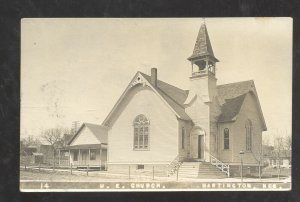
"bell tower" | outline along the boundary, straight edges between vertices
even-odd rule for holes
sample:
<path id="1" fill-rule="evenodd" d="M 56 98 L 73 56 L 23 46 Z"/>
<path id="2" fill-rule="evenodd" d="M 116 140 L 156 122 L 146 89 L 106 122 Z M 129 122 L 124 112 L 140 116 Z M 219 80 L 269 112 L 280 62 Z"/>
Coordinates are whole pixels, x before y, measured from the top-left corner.
<path id="1" fill-rule="evenodd" d="M 210 162 L 210 154 L 214 155 L 216 142 L 215 142 L 217 131 L 217 117 L 220 110 L 217 98 L 217 87 L 216 68 L 216 64 L 219 60 L 214 55 L 205 22 L 204 21 L 201 25 L 196 41 L 192 55 L 188 59 L 191 63 L 190 90 L 187 98 L 184 104 L 186 105 L 185 111 L 191 118 L 194 125 L 190 135 L 190 158 L 206 161 Z M 197 131 L 202 131 L 202 134 L 198 133 Z"/>
<path id="2" fill-rule="evenodd" d="M 203 22 L 200 28 L 196 41 L 192 55 L 188 59 L 191 63 L 191 75 L 190 79 L 191 83 L 191 88 L 198 96 L 202 97 L 204 102 L 210 102 L 215 94 L 216 88 L 216 63 L 220 61 L 215 57 L 213 51 L 207 30 L 205 22 Z"/>

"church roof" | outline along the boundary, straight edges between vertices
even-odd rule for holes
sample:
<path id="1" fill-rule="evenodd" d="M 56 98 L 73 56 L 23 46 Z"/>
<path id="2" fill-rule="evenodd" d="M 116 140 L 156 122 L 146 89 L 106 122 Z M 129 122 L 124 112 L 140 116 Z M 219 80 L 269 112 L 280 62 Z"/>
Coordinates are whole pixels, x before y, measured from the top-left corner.
<path id="1" fill-rule="evenodd" d="M 254 82 L 253 80 L 247 80 L 249 81 L 245 81 L 220 85 L 217 86 L 217 91 L 219 100 L 223 100 L 225 102 L 221 107 L 221 114 L 219 117 L 218 121 L 221 122 L 233 121 L 235 117 L 239 114 L 240 110 L 246 96 L 249 92 L 253 92 L 256 98 L 258 105 L 258 110 L 259 110 L 264 129 L 267 130 L 266 125 L 260 105 L 255 87 Z"/>
<path id="2" fill-rule="evenodd" d="M 257 99 L 258 104 L 264 127 L 266 127 L 256 92 L 253 80 L 245 81 L 222 85 L 218 85 L 217 88 L 218 99 L 223 103 L 221 107 L 221 114 L 218 120 L 219 122 L 223 122 L 234 121 L 234 119 L 239 113 L 242 105 L 244 101 L 247 94 L 252 91 L 255 95 Z M 136 73 L 139 74 L 146 79 L 148 83 L 158 94 L 172 109 L 176 114 L 180 118 L 186 120 L 192 120 L 185 111 L 186 106 L 184 104 L 188 96 L 189 91 L 181 89 L 160 80 L 157 80 L 157 85 L 152 85 L 151 80 L 151 76 L 141 72 Z M 122 100 L 126 93 L 126 89 L 125 91 L 114 108 L 101 125 L 105 125 L 112 115 L 115 108 L 118 104 Z"/>
<path id="3" fill-rule="evenodd" d="M 244 81 L 232 83 L 222 85 L 218 85 L 217 88 L 218 95 L 221 99 L 225 100 L 227 99 L 231 99 L 239 96 L 249 92 L 254 86 L 254 81 L 252 80 L 246 80 L 248 81 Z"/>
<path id="4" fill-rule="evenodd" d="M 225 102 L 221 107 L 221 114 L 219 117 L 218 121 L 220 122 L 224 122 L 231 121 L 238 115 L 247 93 L 254 87 L 254 83 L 253 80 L 247 80 L 249 81 L 245 81 L 220 85 L 217 86 L 217 91 L 219 100 L 221 100 Z"/>
<path id="5" fill-rule="evenodd" d="M 240 110 L 246 96 L 246 94 L 244 94 L 237 97 L 230 99 L 226 99 L 224 104 L 222 105 L 221 110 L 222 113 L 221 114 L 219 117 L 218 121 L 220 122 L 224 122 L 231 121 L 237 116 Z"/>
<path id="6" fill-rule="evenodd" d="M 69 146 L 73 140 L 79 135 L 81 130 L 85 127 L 89 128 L 90 130 L 93 134 L 99 141 L 100 142 L 104 144 L 107 144 L 107 129 L 104 127 L 100 125 L 88 123 L 83 123 L 79 130 L 78 130 L 70 140 L 68 143 Z"/>
<path id="7" fill-rule="evenodd" d="M 165 95 L 169 97 L 166 99 L 170 98 L 174 103 L 180 107 L 184 108 L 184 106 L 183 104 L 186 99 L 188 94 L 188 90 L 183 90 L 167 83 L 160 80 L 157 80 L 157 86 L 153 86 L 162 93 L 163 97 Z M 150 83 L 151 83 L 151 77 L 148 75 L 144 73 L 140 72 L 141 75 Z M 172 103 L 171 101 L 170 103 Z"/>
<path id="8" fill-rule="evenodd" d="M 188 59 L 188 60 L 192 60 L 196 58 L 206 56 L 210 56 L 216 60 L 217 61 L 219 61 L 215 58 L 212 47 L 207 30 L 205 23 L 204 22 L 201 26 L 199 31 L 198 34 L 194 48 L 193 53 Z"/>

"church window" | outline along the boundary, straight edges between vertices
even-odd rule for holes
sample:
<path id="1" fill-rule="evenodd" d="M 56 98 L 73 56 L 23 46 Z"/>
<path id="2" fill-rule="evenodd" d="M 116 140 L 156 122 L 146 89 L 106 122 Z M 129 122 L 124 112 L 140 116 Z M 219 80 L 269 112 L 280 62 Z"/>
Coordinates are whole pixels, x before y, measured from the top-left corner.
<path id="1" fill-rule="evenodd" d="M 230 129 L 226 128 L 224 130 L 224 149 L 229 149 L 229 130 Z"/>
<path id="2" fill-rule="evenodd" d="M 182 140 L 181 144 L 182 143 L 181 147 L 182 147 L 183 150 L 185 146 L 184 147 L 185 143 L 185 129 L 186 128 L 182 127 Z"/>
<path id="3" fill-rule="evenodd" d="M 252 124 L 250 120 L 247 120 L 245 125 L 246 131 L 246 151 L 251 151 L 252 149 Z"/>
<path id="4" fill-rule="evenodd" d="M 138 115 L 134 120 L 133 127 L 134 125 L 134 150 L 142 150 L 149 149 L 149 127 L 150 123 L 148 119 L 143 115 Z"/>

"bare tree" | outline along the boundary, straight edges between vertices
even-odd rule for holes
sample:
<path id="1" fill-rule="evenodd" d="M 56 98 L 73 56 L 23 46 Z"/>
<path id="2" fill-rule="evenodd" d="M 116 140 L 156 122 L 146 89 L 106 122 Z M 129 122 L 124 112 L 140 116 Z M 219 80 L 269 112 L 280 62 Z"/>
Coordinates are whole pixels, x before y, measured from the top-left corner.
<path id="1" fill-rule="evenodd" d="M 36 146 L 40 144 L 40 142 L 39 138 L 31 135 L 29 135 L 29 136 L 21 138 L 20 143 L 20 153 L 22 154 L 26 154 L 26 150 L 25 152 L 26 148 L 28 148 L 30 146 Z"/>
<path id="2" fill-rule="evenodd" d="M 273 153 L 275 158 L 277 161 L 278 177 L 279 179 L 280 173 L 280 164 L 283 152 L 284 152 L 285 146 L 285 142 L 283 137 L 281 136 L 277 136 L 274 140 L 274 149 Z"/>
<path id="3" fill-rule="evenodd" d="M 285 157 L 289 159 L 289 163 L 291 163 L 290 158 L 290 156 L 292 148 L 292 137 L 290 136 L 288 136 L 284 138 L 284 149 L 285 147 L 284 153 Z"/>
<path id="4" fill-rule="evenodd" d="M 42 139 L 49 143 L 53 151 L 53 157 L 54 159 L 57 149 L 63 146 L 63 134 L 69 131 L 69 130 L 62 128 L 52 128 L 50 129 L 46 129 L 43 133 L 41 137 L 42 137 Z"/>
<path id="5" fill-rule="evenodd" d="M 292 148 L 292 137 L 291 136 L 287 136 L 285 139 L 285 146 L 287 150 L 291 150 Z"/>

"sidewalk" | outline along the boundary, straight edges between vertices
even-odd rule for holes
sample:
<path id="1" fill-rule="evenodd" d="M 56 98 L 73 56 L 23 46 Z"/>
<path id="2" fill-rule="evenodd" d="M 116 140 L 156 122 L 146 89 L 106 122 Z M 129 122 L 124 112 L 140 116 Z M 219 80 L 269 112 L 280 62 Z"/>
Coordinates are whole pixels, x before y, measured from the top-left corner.
<path id="1" fill-rule="evenodd" d="M 152 176 L 140 175 L 130 175 L 130 179 L 128 175 L 129 174 L 120 174 L 112 173 L 105 171 L 89 171 L 88 173 L 88 177 L 97 177 L 98 178 L 93 180 L 106 181 L 119 181 L 126 182 L 131 181 L 129 182 L 136 181 L 140 182 L 147 181 L 153 181 L 162 182 L 173 181 L 177 181 L 176 176 L 177 175 L 169 176 L 171 177 L 154 176 L 154 180 Z M 179 178 L 178 181 L 181 182 L 241 182 L 241 180 L 238 176 L 238 178 L 234 178 L 212 179 L 189 178 Z M 290 177 L 283 179 L 278 180 L 278 178 L 265 178 L 261 179 L 255 178 L 245 178 L 244 176 L 243 181 L 244 182 L 291 182 L 291 177 Z M 50 173 L 54 172 L 58 172 L 61 174 L 71 175 L 71 173 L 70 169 L 60 169 L 56 168 L 53 172 L 53 168 L 40 168 L 41 171 L 46 171 Z M 87 172 L 85 171 L 79 171 L 74 169 L 72 172 L 73 175 L 83 176 L 87 176 Z M 37 171 L 40 169 L 37 167 L 27 167 L 27 171 L 33 170 Z M 23 170 L 25 170 L 25 169 L 24 165 L 23 167 L 19 167 Z M 39 179 L 42 180 L 43 182 L 43 179 Z"/>

